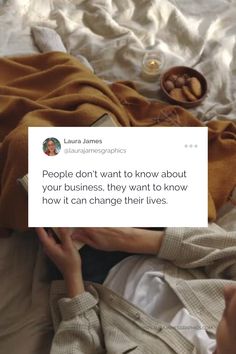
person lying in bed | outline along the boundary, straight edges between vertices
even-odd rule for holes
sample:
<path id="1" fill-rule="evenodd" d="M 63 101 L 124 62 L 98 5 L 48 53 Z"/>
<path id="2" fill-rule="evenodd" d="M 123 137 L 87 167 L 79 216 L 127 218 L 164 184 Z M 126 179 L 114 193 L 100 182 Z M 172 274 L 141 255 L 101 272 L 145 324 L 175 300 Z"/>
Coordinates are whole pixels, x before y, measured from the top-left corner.
<path id="1" fill-rule="evenodd" d="M 51 295 L 51 304 L 55 333 L 50 354 L 67 353 L 83 354 L 116 353 L 145 353 L 165 354 L 176 353 L 180 354 L 199 353 L 236 354 L 236 232 L 227 232 L 213 223 L 207 228 L 168 228 L 164 231 L 155 231 L 130 228 L 78 228 L 71 238 L 63 234 L 61 244 L 56 243 L 53 237 L 42 228 L 38 228 L 37 232 L 46 253 L 61 271 L 65 281 L 52 282 Z M 81 259 L 72 242 L 72 238 L 76 239 L 98 249 L 109 251 L 115 250 L 132 252 L 141 254 L 126 258 L 112 268 L 103 285 L 83 282 L 81 270 Z"/>

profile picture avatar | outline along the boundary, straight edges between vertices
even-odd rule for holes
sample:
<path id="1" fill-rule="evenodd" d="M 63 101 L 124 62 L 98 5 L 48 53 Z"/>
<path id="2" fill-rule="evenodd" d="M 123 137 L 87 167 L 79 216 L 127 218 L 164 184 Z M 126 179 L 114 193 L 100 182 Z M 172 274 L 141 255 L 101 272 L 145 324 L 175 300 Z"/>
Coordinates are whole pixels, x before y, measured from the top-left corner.
<path id="1" fill-rule="evenodd" d="M 53 138 L 49 137 L 51 138 L 47 138 L 43 143 L 43 150 L 45 154 L 49 156 L 53 156 L 57 155 L 60 151 L 61 149 L 61 145 L 58 139 L 51 137 Z"/>

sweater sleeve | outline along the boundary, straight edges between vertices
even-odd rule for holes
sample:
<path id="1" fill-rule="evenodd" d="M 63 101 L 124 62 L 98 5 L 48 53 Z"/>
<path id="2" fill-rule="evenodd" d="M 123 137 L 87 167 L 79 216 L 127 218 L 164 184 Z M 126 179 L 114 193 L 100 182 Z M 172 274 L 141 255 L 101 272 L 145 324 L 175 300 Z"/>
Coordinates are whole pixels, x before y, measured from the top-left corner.
<path id="1" fill-rule="evenodd" d="M 103 337 L 99 317 L 99 312 L 98 301 L 90 292 L 85 292 L 71 299 L 67 298 L 61 298 L 58 302 L 61 318 L 62 319 L 58 327 L 54 337 L 50 354 L 93 354 L 95 353 L 100 354 L 105 353 L 103 342 Z"/>
<path id="2" fill-rule="evenodd" d="M 167 228 L 163 240 L 161 248 L 158 255 L 159 257 L 170 261 L 180 268 L 191 269 L 198 268 L 202 268 L 210 278 L 216 278 L 236 280 L 236 231 L 227 232 L 215 224 L 210 224 L 208 228 Z"/>

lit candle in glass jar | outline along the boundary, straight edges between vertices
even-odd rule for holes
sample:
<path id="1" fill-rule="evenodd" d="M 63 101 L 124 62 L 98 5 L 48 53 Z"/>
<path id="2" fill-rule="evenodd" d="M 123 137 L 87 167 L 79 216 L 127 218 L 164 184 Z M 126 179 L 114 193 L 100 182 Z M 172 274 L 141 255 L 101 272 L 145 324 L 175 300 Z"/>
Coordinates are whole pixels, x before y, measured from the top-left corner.
<path id="1" fill-rule="evenodd" d="M 150 79 L 156 79 L 160 73 L 161 65 L 161 60 L 159 55 L 155 52 L 149 52 L 145 54 L 143 60 L 142 72 L 145 78 Z"/>
<path id="2" fill-rule="evenodd" d="M 160 62 L 158 60 L 154 59 L 149 59 L 151 60 L 147 61 L 146 65 L 146 69 L 151 72 L 155 72 L 155 74 L 158 70 L 159 72 Z"/>

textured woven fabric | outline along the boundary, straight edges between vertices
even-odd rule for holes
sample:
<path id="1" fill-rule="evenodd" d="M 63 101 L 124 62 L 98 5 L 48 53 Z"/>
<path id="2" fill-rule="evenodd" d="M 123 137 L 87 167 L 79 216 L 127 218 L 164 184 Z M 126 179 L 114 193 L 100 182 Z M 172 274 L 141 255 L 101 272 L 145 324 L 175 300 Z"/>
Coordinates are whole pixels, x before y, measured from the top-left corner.
<path id="1" fill-rule="evenodd" d="M 108 112 L 115 119 L 118 125 L 125 126 L 157 126 L 199 127 L 204 125 L 190 113 L 180 107 L 168 105 L 157 101 L 150 101 L 138 93 L 131 82 L 116 83 L 109 86 L 90 71 L 75 58 L 63 52 L 52 52 L 43 54 L 14 58 L 0 58 L 0 68 L 1 72 L 0 81 L 0 211 L 0 227 L 26 230 L 28 223 L 27 199 L 23 190 L 16 182 L 17 178 L 24 176 L 28 171 L 28 127 L 49 126 L 89 126 L 103 114 Z M 210 220 L 215 219 L 218 210 L 230 197 L 236 182 L 236 127 L 234 122 L 228 121 L 211 121 L 207 123 L 209 134 L 209 210 L 208 215 Z"/>
<path id="2" fill-rule="evenodd" d="M 194 346 L 181 335 L 175 328 L 171 328 L 167 323 L 154 319 L 110 290 L 101 285 L 88 282 L 86 288 L 87 292 L 72 299 L 61 298 L 60 303 L 62 314 L 55 300 L 65 296 L 63 282 L 55 282 L 52 287 L 51 298 L 53 304 L 52 309 L 56 333 L 53 343 L 52 354 L 65 353 L 88 354 L 93 353 L 125 353 L 128 349 L 132 353 L 169 354 L 173 353 L 180 354 L 196 353 Z M 213 224 L 206 228 L 199 229 L 193 228 L 167 228 L 159 255 L 163 259 L 167 260 L 164 272 L 165 279 L 190 313 L 201 321 L 208 332 L 215 335 L 217 326 L 224 309 L 223 287 L 227 284 L 236 284 L 236 231 L 228 232 Z M 69 316 L 71 320 L 64 320 Z"/>

